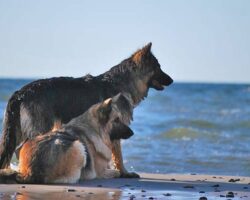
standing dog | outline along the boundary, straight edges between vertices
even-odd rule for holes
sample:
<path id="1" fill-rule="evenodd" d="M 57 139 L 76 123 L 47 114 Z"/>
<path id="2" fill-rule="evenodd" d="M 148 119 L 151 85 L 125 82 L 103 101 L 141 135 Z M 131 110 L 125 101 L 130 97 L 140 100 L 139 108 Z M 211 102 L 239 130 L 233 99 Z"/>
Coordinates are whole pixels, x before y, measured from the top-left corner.
<path id="1" fill-rule="evenodd" d="M 19 172 L 14 172 L 10 173 L 11 170 L 0 170 L 0 179 L 2 182 L 15 181 L 22 183 L 75 183 L 79 180 L 83 180 L 97 178 L 113 178 L 121 176 L 118 170 L 109 169 L 109 165 L 112 155 L 112 141 L 118 139 L 126 139 L 133 135 L 132 130 L 123 123 L 128 123 L 132 117 L 132 108 L 128 100 L 123 95 L 119 94 L 112 98 L 110 98 L 103 102 L 93 105 L 83 114 L 73 119 L 59 130 L 49 132 L 43 135 L 39 135 L 25 142 L 21 148 L 19 160 Z M 13 175 L 7 175 L 8 173 Z"/>
<path id="2" fill-rule="evenodd" d="M 113 96 L 120 92 L 129 94 L 132 98 L 132 102 L 133 106 L 138 105 L 140 101 L 146 97 L 148 92 L 149 88 L 153 88 L 157 90 L 163 90 L 165 86 L 170 85 L 173 81 L 170 77 L 161 70 L 160 65 L 155 57 L 151 52 L 151 43 L 136 52 L 130 57 L 103 74 L 95 77 L 89 75 L 79 78 L 60 77 L 58 78 L 44 79 L 32 82 L 14 93 L 8 101 L 3 124 L 3 130 L 0 148 L 0 168 L 5 168 L 9 166 L 12 156 L 18 145 L 28 138 L 32 138 L 39 134 L 43 134 L 55 128 L 60 127 L 61 123 L 67 123 L 73 118 L 85 112 L 91 105 Z M 120 142 L 119 140 L 114 144 L 113 153 L 113 158 L 115 166 L 121 173 L 122 177 L 139 177 L 134 173 L 128 173 L 123 164 Z"/>

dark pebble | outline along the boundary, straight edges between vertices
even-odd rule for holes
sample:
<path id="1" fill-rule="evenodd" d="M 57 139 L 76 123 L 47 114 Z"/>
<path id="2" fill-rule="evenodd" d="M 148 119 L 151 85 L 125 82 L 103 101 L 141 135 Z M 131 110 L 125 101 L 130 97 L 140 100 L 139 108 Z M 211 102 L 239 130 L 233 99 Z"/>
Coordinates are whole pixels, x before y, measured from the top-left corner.
<path id="1" fill-rule="evenodd" d="M 220 195 L 220 197 L 225 197 L 225 195 Z"/>
<path id="2" fill-rule="evenodd" d="M 205 191 L 201 191 L 198 193 L 205 193 Z"/>
<path id="3" fill-rule="evenodd" d="M 128 198 L 131 200 L 135 199 L 136 198 L 135 195 L 132 195 Z"/>
<path id="4" fill-rule="evenodd" d="M 76 195 L 76 197 L 82 197 L 80 195 Z"/>
<path id="5" fill-rule="evenodd" d="M 221 192 L 221 191 L 217 189 L 213 192 Z"/>
<path id="6" fill-rule="evenodd" d="M 211 187 L 219 187 L 219 184 L 216 184 Z"/>
<path id="7" fill-rule="evenodd" d="M 102 185 L 97 185 L 97 187 L 102 187 Z"/>
<path id="8" fill-rule="evenodd" d="M 141 190 L 141 192 L 146 192 L 146 190 Z"/>
<path id="9" fill-rule="evenodd" d="M 148 199 L 153 200 L 154 198 L 153 197 L 149 197 Z"/>
<path id="10" fill-rule="evenodd" d="M 141 195 L 141 197 L 146 197 L 146 195 Z"/>
<path id="11" fill-rule="evenodd" d="M 21 188 L 26 188 L 26 186 L 21 186 Z"/>
<path id="12" fill-rule="evenodd" d="M 228 192 L 226 195 L 227 199 L 228 198 L 234 197 L 234 193 L 232 192 Z"/>
<path id="13" fill-rule="evenodd" d="M 177 180 L 173 178 L 171 179 L 169 180 L 171 181 L 175 181 Z"/>
<path id="14" fill-rule="evenodd" d="M 248 187 L 243 187 L 243 189 L 248 189 Z"/>
<path id="15" fill-rule="evenodd" d="M 227 182 L 235 182 L 240 181 L 240 179 L 231 179 Z"/>
<path id="16" fill-rule="evenodd" d="M 135 188 L 130 188 L 130 190 L 135 190 Z"/>
<path id="17" fill-rule="evenodd" d="M 212 177 L 216 179 L 218 177 L 214 176 Z"/>
<path id="18" fill-rule="evenodd" d="M 166 194 L 162 194 L 165 196 L 173 196 L 169 193 L 164 193 Z"/>
<path id="19" fill-rule="evenodd" d="M 207 198 L 205 197 L 200 197 L 199 200 L 207 200 Z"/>
<path id="20" fill-rule="evenodd" d="M 68 189 L 67 192 L 75 192 L 77 190 L 73 189 Z"/>
<path id="21" fill-rule="evenodd" d="M 91 195 L 95 193 L 90 192 L 87 194 Z"/>
<path id="22" fill-rule="evenodd" d="M 195 187 L 191 185 L 187 185 L 185 186 L 184 187 L 184 188 L 188 188 L 193 189 Z"/>

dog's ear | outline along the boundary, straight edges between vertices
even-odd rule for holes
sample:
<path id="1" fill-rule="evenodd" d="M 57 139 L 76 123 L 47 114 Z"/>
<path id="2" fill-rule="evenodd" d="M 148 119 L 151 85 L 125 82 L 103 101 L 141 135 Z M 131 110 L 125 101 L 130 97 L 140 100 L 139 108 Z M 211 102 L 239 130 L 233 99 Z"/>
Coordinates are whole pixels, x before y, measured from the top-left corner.
<path id="1" fill-rule="evenodd" d="M 132 130 L 126 125 L 120 122 L 115 122 L 117 123 L 114 123 L 110 133 L 110 137 L 111 141 L 116 140 L 123 139 L 127 139 L 129 138 L 134 134 Z"/>
<path id="2" fill-rule="evenodd" d="M 136 52 L 132 55 L 132 60 L 137 64 L 135 65 L 140 65 L 140 63 L 150 55 L 151 55 L 151 48 L 152 44 L 151 42 L 149 43 L 141 49 Z"/>
<path id="3" fill-rule="evenodd" d="M 103 102 L 102 102 L 97 111 L 98 113 L 98 117 L 101 124 L 104 124 L 108 122 L 110 113 L 111 113 L 112 107 L 112 99 L 110 98 L 108 99 L 107 99 Z"/>
<path id="4" fill-rule="evenodd" d="M 129 102 L 126 98 L 122 93 L 121 93 L 117 94 L 117 95 L 113 97 L 113 102 L 118 106 L 119 110 L 124 111 L 122 110 L 129 112 L 127 111 L 131 111 L 131 106 Z"/>

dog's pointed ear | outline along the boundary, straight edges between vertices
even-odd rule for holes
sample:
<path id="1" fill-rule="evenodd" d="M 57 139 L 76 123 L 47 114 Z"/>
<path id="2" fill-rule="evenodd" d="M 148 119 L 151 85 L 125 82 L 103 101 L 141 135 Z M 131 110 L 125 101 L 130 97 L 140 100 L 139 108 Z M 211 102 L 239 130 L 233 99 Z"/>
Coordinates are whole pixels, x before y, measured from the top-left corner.
<path id="1" fill-rule="evenodd" d="M 110 114 L 112 109 L 112 98 L 108 98 L 110 99 L 105 99 L 107 100 L 103 101 L 99 107 L 97 112 L 98 112 L 99 121 L 103 124 L 107 123 Z"/>
<path id="2" fill-rule="evenodd" d="M 132 55 L 132 60 L 137 64 L 135 65 L 139 65 L 147 56 L 151 54 L 151 48 L 152 44 L 151 42 L 149 43 L 141 49 L 137 51 Z"/>
<path id="3" fill-rule="evenodd" d="M 121 111 L 129 112 L 133 109 L 130 107 L 132 107 L 129 102 L 127 98 L 126 100 L 126 97 L 121 93 L 117 94 L 117 95 L 113 97 L 113 101 L 118 107 Z"/>

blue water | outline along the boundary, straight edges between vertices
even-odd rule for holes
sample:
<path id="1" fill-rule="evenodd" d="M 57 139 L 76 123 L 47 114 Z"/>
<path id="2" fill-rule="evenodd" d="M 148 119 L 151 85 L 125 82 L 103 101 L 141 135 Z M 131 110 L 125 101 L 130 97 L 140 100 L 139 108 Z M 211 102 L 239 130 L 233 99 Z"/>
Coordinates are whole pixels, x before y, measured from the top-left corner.
<path id="1" fill-rule="evenodd" d="M 131 125 L 135 133 L 133 137 L 123 142 L 123 152 L 125 163 L 127 169 L 140 172 L 163 173 L 193 173 L 206 174 L 239 175 L 250 176 L 250 85 L 236 84 L 199 84 L 175 83 L 162 92 L 151 89 L 147 99 L 142 102 L 134 111 L 134 120 Z M 18 89 L 32 80 L 16 80 L 0 79 L 0 120 L 2 121 L 3 113 L 9 96 Z"/>

